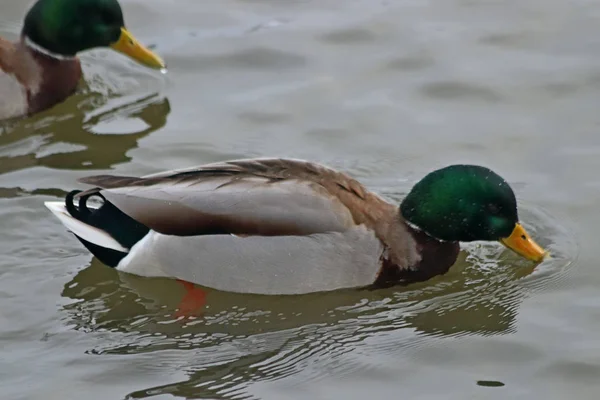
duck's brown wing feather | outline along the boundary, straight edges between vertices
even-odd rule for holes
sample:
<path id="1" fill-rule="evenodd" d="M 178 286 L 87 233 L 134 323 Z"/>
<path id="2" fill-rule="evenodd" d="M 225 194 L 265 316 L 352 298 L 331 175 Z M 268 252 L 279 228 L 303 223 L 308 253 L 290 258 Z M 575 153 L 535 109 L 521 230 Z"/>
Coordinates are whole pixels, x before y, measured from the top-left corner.
<path id="1" fill-rule="evenodd" d="M 139 178 L 104 175 L 82 178 L 82 182 L 102 188 L 101 194 L 123 212 L 152 229 L 164 234 L 185 236 L 211 234 L 262 235 L 300 235 L 336 231 L 344 231 L 359 224 L 370 225 L 387 204 L 350 177 L 320 165 L 297 160 L 275 159 L 251 159 L 212 164 L 187 169 L 160 173 Z"/>

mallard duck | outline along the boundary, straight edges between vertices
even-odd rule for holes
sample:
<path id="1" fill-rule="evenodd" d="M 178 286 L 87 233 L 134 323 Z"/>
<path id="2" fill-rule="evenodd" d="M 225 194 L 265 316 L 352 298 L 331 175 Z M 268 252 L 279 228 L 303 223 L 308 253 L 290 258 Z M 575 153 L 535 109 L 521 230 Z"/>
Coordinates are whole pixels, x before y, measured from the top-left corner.
<path id="1" fill-rule="evenodd" d="M 151 277 L 169 277 L 224 291 L 265 294 L 295 294 L 400 282 L 422 281 L 447 272 L 456 260 L 459 252 L 459 242 L 498 241 L 527 259 L 538 263 L 547 254 L 529 235 L 519 222 L 515 195 L 507 182 L 488 168 L 474 165 L 453 165 L 431 172 L 415 185 L 399 206 L 391 204 L 346 174 L 315 163 L 289 159 L 246 159 L 211 164 L 139 177 L 103 175 L 87 177 L 79 181 L 95 186 L 87 191 L 71 191 L 64 202 L 46 202 L 47 206 L 93 255 L 105 264 L 124 272 Z M 91 198 L 98 198 L 98 207 L 87 204 Z"/>
<path id="2" fill-rule="evenodd" d="M 35 113 L 51 107 L 63 101 L 75 91 L 82 74 L 80 63 L 75 54 L 97 47 L 110 47 L 149 67 L 164 68 L 165 64 L 161 58 L 139 43 L 125 27 L 121 8 L 117 0 L 38 0 L 31 8 L 25 18 L 20 40 L 14 43 L 0 38 L 0 120 Z"/>

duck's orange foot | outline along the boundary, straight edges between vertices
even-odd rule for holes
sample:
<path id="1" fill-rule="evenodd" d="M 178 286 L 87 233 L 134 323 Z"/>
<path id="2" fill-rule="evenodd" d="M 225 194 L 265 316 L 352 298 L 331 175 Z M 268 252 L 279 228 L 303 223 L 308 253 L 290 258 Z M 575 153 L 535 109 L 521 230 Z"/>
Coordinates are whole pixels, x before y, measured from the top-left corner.
<path id="1" fill-rule="evenodd" d="M 186 291 L 186 293 L 183 298 L 179 304 L 175 314 L 176 318 L 189 316 L 193 314 L 195 315 L 199 314 L 198 312 L 206 303 L 206 292 L 200 288 L 196 287 L 193 283 L 177 279 L 177 281 L 183 285 Z"/>

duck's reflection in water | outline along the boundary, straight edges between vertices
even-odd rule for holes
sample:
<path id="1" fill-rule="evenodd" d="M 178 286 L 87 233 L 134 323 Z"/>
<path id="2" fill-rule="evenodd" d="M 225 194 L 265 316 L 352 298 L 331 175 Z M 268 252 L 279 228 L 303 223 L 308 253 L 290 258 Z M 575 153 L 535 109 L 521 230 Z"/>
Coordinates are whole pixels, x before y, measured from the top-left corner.
<path id="1" fill-rule="evenodd" d="M 81 271 L 64 287 L 63 296 L 79 301 L 65 307 L 67 322 L 86 332 L 111 332 L 112 340 L 104 340 L 89 352 L 96 354 L 136 354 L 166 350 L 187 350 L 185 355 L 162 358 L 163 363 L 173 363 L 172 368 L 187 371 L 188 380 L 132 393 L 130 398 L 141 398 L 166 393 L 187 398 L 237 398 L 249 382 L 278 379 L 302 371 L 303 367 L 317 359 L 321 363 L 332 363 L 331 368 L 343 368 L 334 362 L 337 356 L 357 350 L 364 341 L 375 338 L 378 350 L 383 352 L 406 345 L 412 346 L 427 336 L 504 334 L 512 331 L 519 305 L 527 292 L 518 283 L 518 278 L 531 272 L 532 267 L 526 267 L 497 247 L 490 247 L 483 258 L 495 260 L 496 268 L 481 268 L 482 259 L 463 252 L 459 261 L 448 274 L 417 285 L 379 289 L 347 290 L 298 296 L 262 296 L 227 293 L 206 289 L 206 305 L 194 315 L 182 318 L 175 316 L 179 302 L 184 294 L 184 288 L 173 280 L 144 278 L 118 272 L 94 260 L 91 266 Z"/>
<path id="2" fill-rule="evenodd" d="M 160 94 L 153 94 L 142 96 L 120 96 L 107 99 L 99 94 L 77 93 L 66 101 L 48 111 L 29 118 L 0 123 L 0 175 L 36 166 L 42 166 L 59 169 L 75 170 L 80 169 L 104 169 L 129 160 L 127 152 L 137 147 L 139 139 L 165 126 L 170 110 L 169 100 Z M 103 103 L 102 107 L 98 107 L 96 103 Z"/>

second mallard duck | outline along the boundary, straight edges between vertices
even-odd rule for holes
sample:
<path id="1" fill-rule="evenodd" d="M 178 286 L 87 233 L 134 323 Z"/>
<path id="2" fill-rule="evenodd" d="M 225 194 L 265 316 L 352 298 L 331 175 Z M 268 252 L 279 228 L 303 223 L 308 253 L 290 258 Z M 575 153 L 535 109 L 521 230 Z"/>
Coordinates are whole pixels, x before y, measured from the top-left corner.
<path id="1" fill-rule="evenodd" d="M 14 43 L 0 38 L 0 120 L 35 113 L 53 106 L 63 101 L 74 92 L 82 75 L 80 63 L 75 54 L 97 47 L 110 47 L 149 67 L 164 69 L 165 65 L 162 59 L 139 43 L 125 27 L 122 11 L 117 0 L 38 0 L 31 8 L 25 18 L 20 40 Z"/>
<path id="2" fill-rule="evenodd" d="M 66 202 L 47 202 L 47 206 L 86 247 L 104 263 L 118 270 L 144 276 L 171 277 L 225 291 L 268 294 L 296 294 L 386 283 L 420 281 L 447 272 L 457 259 L 460 241 L 499 241 L 520 255 L 534 262 L 542 261 L 547 253 L 533 241 L 519 222 L 515 195 L 506 181 L 489 169 L 473 165 L 454 165 L 431 172 L 415 185 L 398 207 L 384 200 L 347 175 L 318 164 L 289 159 L 250 159 L 218 163 L 141 177 L 100 175 L 85 178 L 80 181 L 97 187 L 84 192 L 72 191 L 66 198 Z M 91 197 L 100 198 L 104 204 L 95 208 L 87 204 Z"/>

